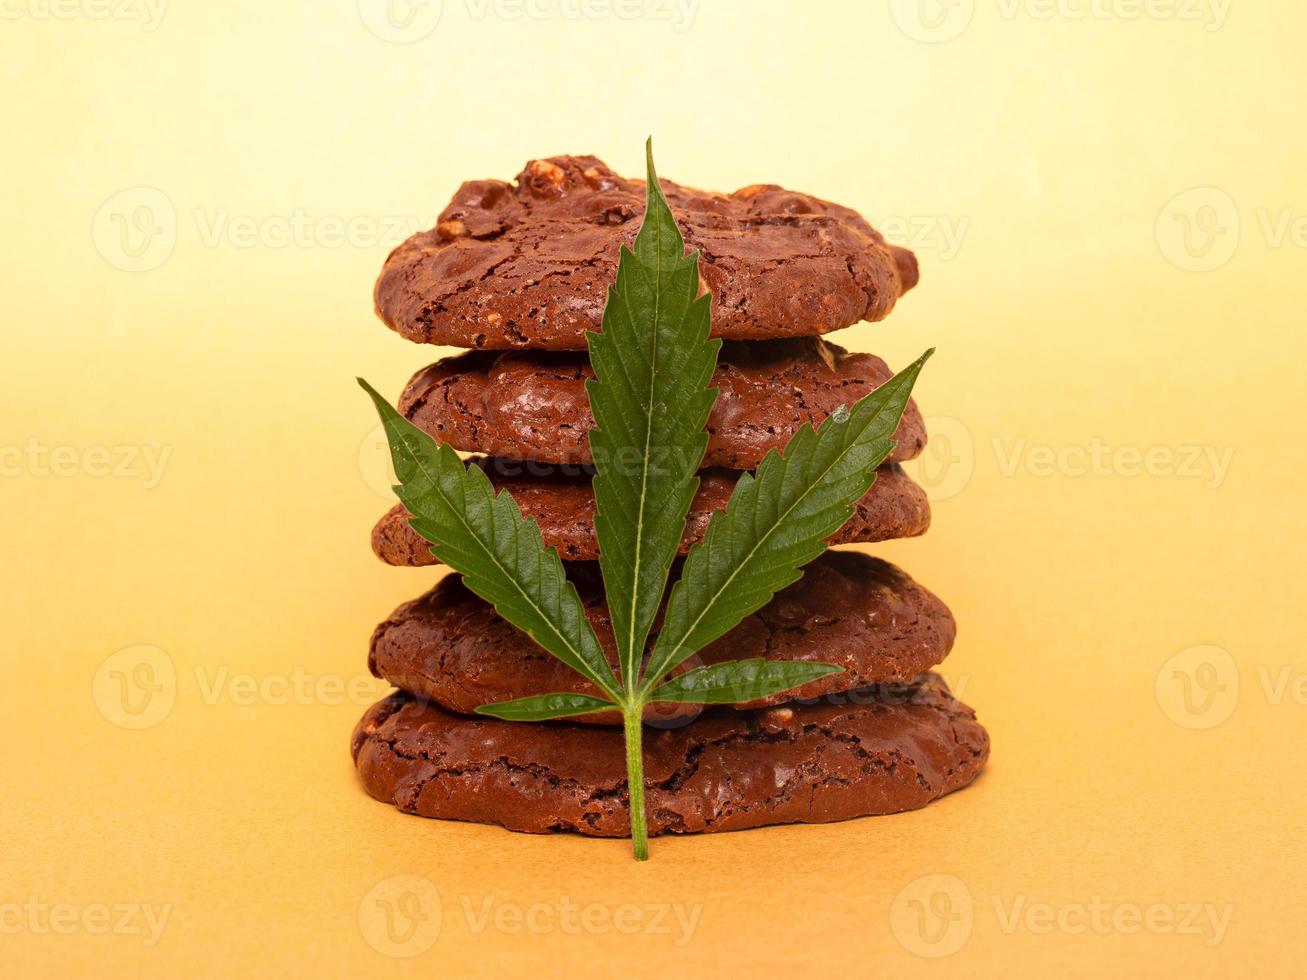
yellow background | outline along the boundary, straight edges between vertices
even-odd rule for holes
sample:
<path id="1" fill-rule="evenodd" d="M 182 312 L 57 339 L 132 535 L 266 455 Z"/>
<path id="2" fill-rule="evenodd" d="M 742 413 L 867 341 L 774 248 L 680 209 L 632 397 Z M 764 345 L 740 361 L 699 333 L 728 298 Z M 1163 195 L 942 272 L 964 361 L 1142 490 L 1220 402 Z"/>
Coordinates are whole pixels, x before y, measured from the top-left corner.
<path id="1" fill-rule="evenodd" d="M 156 25 L 134 5 L 108 20 L 97 1 L 6 0 L 3 9 L 3 357 L 0 361 L 4 662 L 0 973 L 170 976 L 199 974 L 652 975 L 818 968 L 849 974 L 1287 975 L 1301 971 L 1304 846 L 1302 580 L 1305 253 L 1304 12 L 1302 3 L 1098 0 L 1012 0 L 802 3 L 701 1 L 684 20 L 660 3 L 510 6 L 455 0 L 386 21 L 381 3 L 171 2 Z M 930 535 L 880 548 L 953 605 L 961 639 L 944 672 L 992 731 L 993 762 L 977 786 L 916 814 L 655 843 L 647 866 L 631 862 L 627 842 L 535 837 L 403 817 L 360 792 L 345 750 L 349 729 L 380 686 L 364 678 L 368 632 L 394 605 L 428 587 L 430 571 L 386 569 L 369 554 L 368 529 L 385 504 L 372 412 L 351 379 L 362 373 L 389 394 L 438 352 L 408 345 L 373 319 L 369 290 L 389 246 L 432 220 L 463 178 L 512 176 L 532 156 L 591 152 L 634 174 L 651 131 L 665 176 L 716 189 L 772 180 L 856 207 L 920 254 L 923 283 L 885 323 L 849 329 L 833 339 L 903 364 L 927 345 L 939 346 L 918 391 L 938 438 L 923 475 L 938 496 Z M 168 908 L 161 937 L 99 931 L 100 906 Z M 97 446 L 170 454 L 157 481 L 138 459 L 107 476 Z M 1176 931 L 1191 905 L 1233 910 L 1225 931 Z M 644 907 L 662 904 L 699 919 L 688 939 Z M 392 899 L 414 915 L 388 936 L 373 917 Z M 590 933 L 564 927 L 563 902 L 589 908 Z M 162 689 L 115 707 L 121 678 Z M 71 907 L 72 924 L 51 928 L 40 905 Z M 1085 472 L 1080 449 L 1123 450 Z M 309 678 L 308 695 L 287 697 L 280 679 Z M 1230 465 L 1187 465 L 1192 446 Z M 1104 925 L 1081 917 L 1097 901 L 1109 907 Z"/>

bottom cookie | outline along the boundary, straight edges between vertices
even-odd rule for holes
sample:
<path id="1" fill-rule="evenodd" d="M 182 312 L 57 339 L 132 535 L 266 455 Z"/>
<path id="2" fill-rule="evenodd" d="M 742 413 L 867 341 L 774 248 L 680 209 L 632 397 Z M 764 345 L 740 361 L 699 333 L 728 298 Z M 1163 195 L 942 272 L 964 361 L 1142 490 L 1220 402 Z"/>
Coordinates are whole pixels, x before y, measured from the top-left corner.
<path id="1" fill-rule="evenodd" d="M 646 806 L 650 834 L 726 831 L 793 822 L 819 823 L 915 809 L 973 782 L 988 757 L 989 737 L 971 709 L 954 698 L 942 678 L 930 673 L 910 684 L 881 686 L 817 701 L 742 712 L 713 708 L 683 729 L 645 731 Z M 430 817 L 489 823 L 524 832 L 571 831 L 593 836 L 629 836 L 628 793 L 621 731 L 567 723 L 528 724 L 457 715 L 398 691 L 369 708 L 355 729 L 351 749 L 367 793 L 404 811 Z"/>

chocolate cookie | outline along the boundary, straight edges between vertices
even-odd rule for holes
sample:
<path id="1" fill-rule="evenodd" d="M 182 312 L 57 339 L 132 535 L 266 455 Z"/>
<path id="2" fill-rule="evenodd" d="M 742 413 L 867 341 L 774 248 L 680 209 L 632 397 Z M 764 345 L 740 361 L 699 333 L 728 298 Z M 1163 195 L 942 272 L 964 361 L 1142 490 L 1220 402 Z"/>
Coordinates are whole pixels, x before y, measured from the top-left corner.
<path id="1" fill-rule="evenodd" d="M 828 551 L 806 567 L 802 578 L 776 595 L 772 601 L 686 663 L 683 669 L 746 658 L 833 663 L 845 669 L 788 692 L 742 704 L 738 708 L 761 707 L 848 691 L 879 683 L 907 682 L 941 662 L 951 649 L 957 630 L 946 605 L 892 564 L 855 551 Z M 451 573 L 421 598 L 402 605 L 374 630 L 368 663 L 373 674 L 420 698 L 435 701 L 454 712 L 471 713 L 481 705 L 532 695 L 563 691 L 599 695 L 598 690 L 501 618 L 489 604 L 466 588 L 460 576 Z M 597 563 L 574 563 L 567 569 L 613 667 L 617 665 L 616 647 Z M 658 705 L 649 718 L 655 724 L 698 715 L 698 705 Z M 610 713 L 573 719 L 603 724 L 621 724 L 619 715 Z"/>
<path id="2" fill-rule="evenodd" d="M 399 410 L 418 427 L 458 450 L 562 464 L 584 464 L 592 462 L 587 433 L 594 425 L 584 384 L 593 374 L 585 352 L 509 352 L 471 351 L 426 367 L 411 379 L 400 397 Z M 890 379 L 893 373 L 880 358 L 867 354 L 851 354 L 818 338 L 798 338 L 774 341 L 726 342 L 711 384 L 720 392 L 707 425 L 709 441 L 703 465 L 754 470 L 769 449 L 782 448 L 804 423 L 818 424 L 837 408 L 849 406 Z M 908 401 L 889 461 L 913 459 L 923 450 L 926 439 L 923 420 L 914 402 Z"/>
<path id="3" fill-rule="evenodd" d="M 597 560 L 598 547 L 594 529 L 595 502 L 589 472 L 579 467 L 570 468 L 484 457 L 476 462 L 486 468 L 495 486 L 511 493 L 524 515 L 534 518 L 540 526 L 545 545 L 555 547 L 564 560 Z M 833 543 L 871 542 L 922 535 L 930 525 L 930 508 L 926 493 L 895 464 L 884 464 L 877 471 L 877 478 L 868 493 L 856 503 L 854 516 L 829 540 Z M 438 564 L 426 542 L 411 528 L 406 510 L 398 503 L 372 528 L 372 550 L 386 563 L 399 566 L 422 566 Z M 700 490 L 693 501 L 680 549 L 682 555 L 704 535 L 712 512 L 725 508 L 738 477 L 737 470 L 702 470 Z"/>
<path id="4" fill-rule="evenodd" d="M 729 831 L 792 822 L 818 823 L 916 809 L 973 782 L 988 758 L 988 736 L 971 709 L 954 698 L 939 675 L 929 674 L 910 685 L 880 687 L 859 695 L 858 704 L 787 706 L 744 712 L 715 707 L 684 728 L 647 732 L 644 759 L 649 834 Z M 420 816 L 490 823 L 525 832 L 572 831 L 591 836 L 622 837 L 629 835 L 628 786 L 620 731 L 566 723 L 526 724 L 457 715 L 397 692 L 370 708 L 355 729 L 351 748 L 365 789 L 373 797 Z"/>
<path id="5" fill-rule="evenodd" d="M 585 330 L 600 331 L 607 287 L 615 280 L 619 245 L 632 243 L 645 209 L 645 182 L 622 178 L 592 156 L 561 156 L 529 162 L 513 185 L 496 179 L 465 182 L 438 218 L 436 228 L 412 236 L 389 255 L 375 288 L 376 312 L 388 326 L 415 342 L 490 349 L 529 348 L 583 350 Z M 689 247 L 702 251 L 700 267 L 704 287 L 713 293 L 713 335 L 724 338 L 751 339 L 819 335 L 860 321 L 884 319 L 900 296 L 918 282 L 917 262 L 910 251 L 891 245 L 855 211 L 773 185 L 754 185 L 729 194 L 703 192 L 664 180 L 661 184 Z"/>

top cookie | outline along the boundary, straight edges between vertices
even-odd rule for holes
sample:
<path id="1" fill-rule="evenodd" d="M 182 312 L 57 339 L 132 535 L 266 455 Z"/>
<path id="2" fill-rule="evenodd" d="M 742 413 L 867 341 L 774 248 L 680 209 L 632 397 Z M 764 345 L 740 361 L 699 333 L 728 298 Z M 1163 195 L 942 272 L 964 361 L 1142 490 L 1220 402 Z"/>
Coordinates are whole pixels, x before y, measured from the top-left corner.
<path id="1" fill-rule="evenodd" d="M 606 290 L 615 278 L 619 245 L 632 243 L 644 212 L 644 182 L 622 178 L 593 156 L 562 156 L 529 162 L 514 184 L 496 180 L 466 181 L 439 217 L 435 228 L 412 236 L 389 255 L 375 289 L 376 312 L 388 326 L 414 342 L 489 349 L 585 349 L 584 331 L 601 329 Z M 736 340 L 819 335 L 865 320 L 881 320 L 917 281 L 917 263 L 911 251 L 891 245 L 853 210 L 770 184 L 749 186 L 729 195 L 696 190 L 660 180 L 689 249 L 701 249 L 700 270 L 704 286 L 713 293 L 713 335 Z"/>

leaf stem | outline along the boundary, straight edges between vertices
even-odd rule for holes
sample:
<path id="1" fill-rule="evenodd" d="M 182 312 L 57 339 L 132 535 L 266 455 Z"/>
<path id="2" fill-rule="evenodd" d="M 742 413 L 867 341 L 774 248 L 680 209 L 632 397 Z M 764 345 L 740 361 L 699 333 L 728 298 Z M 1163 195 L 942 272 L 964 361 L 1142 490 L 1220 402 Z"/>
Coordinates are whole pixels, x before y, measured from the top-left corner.
<path id="1" fill-rule="evenodd" d="M 638 705 L 633 708 L 627 707 L 623 710 L 632 841 L 635 860 L 643 861 L 648 859 L 647 823 L 645 806 L 642 746 L 643 725 L 642 720 L 642 706 Z"/>

